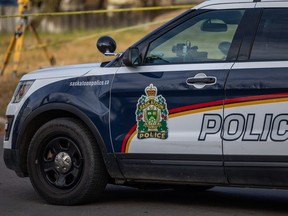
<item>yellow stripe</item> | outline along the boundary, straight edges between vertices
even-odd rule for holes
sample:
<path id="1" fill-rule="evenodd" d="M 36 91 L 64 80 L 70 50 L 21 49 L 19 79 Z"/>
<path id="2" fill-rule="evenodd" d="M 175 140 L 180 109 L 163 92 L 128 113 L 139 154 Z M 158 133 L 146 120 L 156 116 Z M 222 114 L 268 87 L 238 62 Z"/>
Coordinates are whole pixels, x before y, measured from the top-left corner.
<path id="1" fill-rule="evenodd" d="M 224 105 L 224 108 L 229 108 L 245 106 L 259 105 L 262 104 L 274 103 L 287 102 L 288 100 L 288 98 L 280 98 L 276 99 L 272 99 L 260 100 L 254 101 L 242 102 L 238 102 L 234 104 L 232 104 Z"/>
<path id="2" fill-rule="evenodd" d="M 185 115 L 193 114 L 203 112 L 214 110 L 222 109 L 224 107 L 221 105 L 217 106 L 215 106 L 203 108 L 196 109 L 194 110 L 190 110 L 177 113 L 169 115 L 169 118 L 179 117 Z"/>
<path id="3" fill-rule="evenodd" d="M 119 12 L 130 12 L 149 11 L 163 10 L 178 9 L 185 9 L 194 7 L 197 4 L 191 4 L 189 5 L 167 6 L 146 7 L 130 8 L 111 9 L 107 10 L 96 10 L 84 11 L 64 12 L 60 12 L 40 13 L 27 14 L 19 15 L 1 15 L 0 18 L 9 18 L 26 17 L 30 17 L 49 16 L 56 16 L 73 15 L 92 14 L 112 13 Z"/>
<path id="4" fill-rule="evenodd" d="M 203 108 L 192 110 L 181 112 L 169 115 L 169 119 L 172 118 L 179 117 L 185 115 L 198 113 L 208 111 L 220 109 L 222 109 L 222 105 L 218 106 L 216 106 Z M 137 130 L 135 130 L 131 135 L 128 140 L 125 148 L 125 152 L 126 154 L 129 150 L 130 144 L 132 140 L 136 135 L 137 134 Z"/>
<path id="5" fill-rule="evenodd" d="M 288 102 L 288 98 L 280 98 L 276 99 L 272 99 L 262 100 L 243 102 L 238 102 L 234 104 L 232 104 L 224 105 L 224 108 L 231 108 L 245 106 L 257 105 L 264 104 L 273 103 Z M 223 106 L 221 105 L 217 106 L 215 106 L 204 108 L 197 109 L 193 110 L 185 111 L 169 115 L 169 118 L 173 118 L 182 116 L 192 114 L 209 111 L 215 110 L 222 109 Z M 128 153 L 129 149 L 132 139 L 136 136 L 137 130 L 135 130 L 128 140 L 126 145 L 125 152 L 126 153 Z"/>
<path id="6" fill-rule="evenodd" d="M 127 153 L 129 150 L 130 144 L 132 140 L 136 135 L 137 131 L 137 129 L 136 129 L 129 138 L 126 145 L 125 149 L 125 153 Z"/>

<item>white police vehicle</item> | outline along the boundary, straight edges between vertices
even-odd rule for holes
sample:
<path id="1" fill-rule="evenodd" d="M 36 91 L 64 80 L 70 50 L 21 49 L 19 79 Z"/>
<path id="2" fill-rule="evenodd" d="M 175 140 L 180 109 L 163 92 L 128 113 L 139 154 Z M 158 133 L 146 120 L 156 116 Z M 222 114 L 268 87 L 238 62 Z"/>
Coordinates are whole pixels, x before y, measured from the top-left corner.
<path id="1" fill-rule="evenodd" d="M 50 203 L 68 205 L 86 202 L 100 194 L 108 183 L 139 187 L 145 185 L 165 185 L 171 187 L 181 186 L 194 189 L 207 189 L 217 185 L 276 188 L 288 188 L 288 46 L 288 1 L 272 0 L 210 0 L 191 9 L 149 34 L 110 62 L 99 64 L 91 64 L 43 69 L 26 75 L 21 79 L 14 96 L 7 109 L 7 121 L 4 145 L 4 157 L 7 167 L 16 171 L 19 176 L 29 176 L 34 187 L 39 194 Z M 110 37 L 102 37 L 97 44 L 100 51 L 110 55 L 114 52 L 116 44 Z"/>

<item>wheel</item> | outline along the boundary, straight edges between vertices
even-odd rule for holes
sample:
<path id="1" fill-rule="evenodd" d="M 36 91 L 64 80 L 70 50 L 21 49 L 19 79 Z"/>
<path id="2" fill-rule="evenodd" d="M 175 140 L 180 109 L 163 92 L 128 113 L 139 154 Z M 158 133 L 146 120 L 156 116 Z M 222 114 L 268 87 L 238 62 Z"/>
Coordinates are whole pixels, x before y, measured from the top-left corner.
<path id="1" fill-rule="evenodd" d="M 85 203 L 90 201 L 99 195 L 106 187 L 108 176 L 101 154 L 100 150 L 95 140 L 85 126 L 81 122 L 71 118 L 59 118 L 42 125 L 33 137 L 28 150 L 28 154 L 27 163 L 29 176 L 32 184 L 36 191 L 49 203 L 59 205 L 72 205 Z"/>

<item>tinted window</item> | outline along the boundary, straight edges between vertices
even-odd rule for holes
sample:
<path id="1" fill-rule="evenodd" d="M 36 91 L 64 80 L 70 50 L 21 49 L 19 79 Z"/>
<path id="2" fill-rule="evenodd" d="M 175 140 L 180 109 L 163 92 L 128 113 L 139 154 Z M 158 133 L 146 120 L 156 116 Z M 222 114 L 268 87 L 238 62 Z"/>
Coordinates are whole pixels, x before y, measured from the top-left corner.
<path id="1" fill-rule="evenodd" d="M 149 64 L 166 64 L 202 62 L 225 61 L 227 57 L 230 47 L 236 31 L 244 13 L 244 10 L 218 10 L 216 11 L 211 11 L 203 13 L 190 19 L 169 31 L 151 43 L 149 47 L 145 62 Z"/>
<path id="2" fill-rule="evenodd" d="M 269 9 L 264 11 L 259 25 L 250 57 L 251 60 L 288 60 L 288 9 Z"/>

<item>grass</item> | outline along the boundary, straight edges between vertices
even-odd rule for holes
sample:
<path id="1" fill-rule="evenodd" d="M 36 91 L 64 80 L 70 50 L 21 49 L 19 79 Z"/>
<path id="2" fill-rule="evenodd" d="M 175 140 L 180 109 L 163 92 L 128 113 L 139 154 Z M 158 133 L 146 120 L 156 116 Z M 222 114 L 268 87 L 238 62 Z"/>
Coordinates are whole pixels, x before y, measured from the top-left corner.
<path id="1" fill-rule="evenodd" d="M 56 58 L 56 65 L 64 65 L 85 63 L 106 61 L 111 59 L 111 57 L 106 57 L 98 51 L 95 45 L 96 43 L 97 37 L 85 40 L 73 41 L 75 39 L 84 37 L 91 34 L 95 34 L 95 32 L 76 32 L 72 33 L 52 34 L 41 34 L 41 39 L 46 42 L 55 43 L 56 45 L 48 47 L 48 51 Z M 24 40 L 24 50 L 21 57 L 21 62 L 18 69 L 17 76 L 13 76 L 11 73 L 13 69 L 13 55 L 5 71 L 4 76 L 0 76 L 0 117 L 4 117 L 6 108 L 11 98 L 19 80 L 23 74 L 28 73 L 41 67 L 49 65 L 49 62 L 41 49 L 27 50 L 27 47 L 30 47 L 35 44 L 34 39 L 28 32 Z M 122 51 L 134 43 L 150 31 L 150 29 L 143 29 L 141 30 L 137 30 L 111 35 L 117 42 L 117 51 Z M 0 49 L 0 61 L 3 61 L 5 50 L 8 46 L 11 35 L 6 34 L 1 36 Z M 67 43 L 63 41 L 71 41 Z"/>
<path id="2" fill-rule="evenodd" d="M 48 50 L 56 59 L 56 65 L 64 65 L 97 62 L 111 60 L 111 57 L 106 57 L 98 51 L 95 45 L 98 37 L 96 36 L 86 40 L 77 40 L 77 39 L 86 37 L 88 35 L 94 35 L 96 32 L 86 32 L 82 31 L 80 32 L 53 34 L 42 34 L 40 35 L 42 42 L 57 44 L 47 48 Z M 49 62 L 45 56 L 42 49 L 38 49 L 26 50 L 31 46 L 35 45 L 35 41 L 31 34 L 27 33 L 24 39 L 24 50 L 22 51 L 21 60 L 16 76 L 12 76 L 13 66 L 13 54 L 3 76 L 0 76 L 0 119 L 5 117 L 6 108 L 12 97 L 15 89 L 21 77 L 25 74 L 44 66 L 49 66 Z M 150 31 L 150 29 L 144 29 L 140 30 L 135 30 L 111 35 L 117 42 L 117 53 L 127 48 L 138 40 Z M 0 67 L 4 59 L 4 55 L 10 41 L 11 35 L 7 34 L 1 34 L 0 47 Z M 4 125 L 0 122 L 0 135 L 4 133 Z"/>
<path id="3" fill-rule="evenodd" d="M 85 31 L 83 30 L 53 34 L 40 33 L 40 37 L 43 43 L 51 44 L 48 47 L 48 51 L 56 58 L 56 65 L 64 65 L 86 63 L 107 61 L 112 59 L 110 57 L 106 57 L 98 51 L 95 45 L 97 40 L 101 35 L 105 35 L 105 32 L 110 32 L 109 35 L 113 37 L 117 43 L 117 52 L 123 51 L 137 41 L 157 27 L 157 26 L 144 27 L 133 30 L 118 32 L 113 32 L 113 29 L 97 29 L 94 31 Z M 0 76 L 0 117 L 4 117 L 5 115 L 6 108 L 20 79 L 23 74 L 28 73 L 41 67 L 49 66 L 49 60 L 46 58 L 42 49 L 30 49 L 37 44 L 30 32 L 26 32 L 24 36 L 24 44 L 21 59 L 17 73 L 17 76 L 12 76 L 11 73 L 13 70 L 13 54 L 11 57 L 10 62 L 6 68 L 4 76 Z M 1 33 L 0 48 L 0 67 L 2 64 L 4 59 L 4 55 L 9 44 L 12 34 L 5 34 Z M 165 20 L 174 17 L 184 10 L 180 10 L 178 11 L 174 11 L 158 17 L 156 20 Z M 1 130 L 1 122 L 0 124 L 0 132 Z"/>
<path id="4" fill-rule="evenodd" d="M 107 61 L 112 59 L 110 57 L 106 57 L 98 51 L 95 45 L 98 37 L 96 36 L 86 40 L 80 40 L 72 41 L 75 39 L 83 38 L 89 35 L 94 35 L 96 32 L 86 32 L 82 31 L 80 32 L 53 34 L 40 34 L 43 43 L 55 43 L 55 45 L 48 47 L 48 51 L 56 58 L 56 65 L 64 65 L 86 63 Z M 39 49 L 27 50 L 27 47 L 35 45 L 35 41 L 31 34 L 27 33 L 24 40 L 24 51 L 22 52 L 21 61 L 16 76 L 12 76 L 13 66 L 13 56 L 12 56 L 3 76 L 0 76 L 0 118 L 5 118 L 6 108 L 12 97 L 15 89 L 22 75 L 30 72 L 44 66 L 49 66 L 49 62 L 45 56 L 43 51 Z M 116 34 L 109 34 L 114 38 L 117 43 L 117 52 L 124 50 L 134 43 L 146 34 L 152 30 L 147 28 L 147 29 L 129 31 Z M 0 66 L 1 66 L 4 58 L 4 54 L 8 46 L 11 35 L 6 34 L 2 34 L 0 42 Z M 0 121 L 0 135 L 4 133 L 4 127 L 3 122 Z M 68 43 L 63 41 L 71 41 Z"/>

